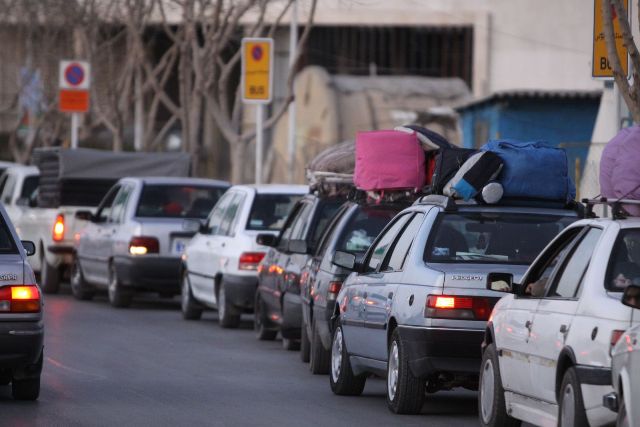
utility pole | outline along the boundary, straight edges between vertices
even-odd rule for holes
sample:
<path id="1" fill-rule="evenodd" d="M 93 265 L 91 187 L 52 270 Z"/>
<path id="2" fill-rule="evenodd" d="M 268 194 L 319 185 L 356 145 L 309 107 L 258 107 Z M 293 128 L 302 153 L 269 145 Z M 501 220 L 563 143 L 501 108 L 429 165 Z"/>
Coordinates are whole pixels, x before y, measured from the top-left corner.
<path id="1" fill-rule="evenodd" d="M 288 107 L 288 182 L 293 184 L 295 177 L 296 145 L 296 101 L 294 96 L 294 98 Z M 292 72 L 295 65 L 296 51 L 298 39 L 298 24 L 297 20 L 298 10 L 298 0 L 293 0 L 292 7 L 292 13 L 290 25 L 289 65 L 291 72 Z"/>

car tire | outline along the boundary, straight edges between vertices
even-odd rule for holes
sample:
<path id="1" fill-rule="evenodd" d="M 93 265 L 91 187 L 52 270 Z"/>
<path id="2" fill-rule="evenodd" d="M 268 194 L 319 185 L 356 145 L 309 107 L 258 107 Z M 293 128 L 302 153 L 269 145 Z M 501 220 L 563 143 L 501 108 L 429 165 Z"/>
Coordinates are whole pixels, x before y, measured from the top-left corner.
<path id="1" fill-rule="evenodd" d="M 331 362 L 331 353 L 325 349 L 322 345 L 321 339 L 318 333 L 315 318 L 312 321 L 310 348 L 310 370 L 313 375 L 325 375 L 329 373 Z"/>
<path id="2" fill-rule="evenodd" d="M 490 344 L 484 351 L 481 364 L 478 395 L 478 412 L 480 425 L 484 427 L 516 427 L 521 425 L 521 421 L 509 416 L 506 409 L 505 394 L 501 379 L 499 368 L 499 362 L 496 349 L 495 344 Z"/>
<path id="3" fill-rule="evenodd" d="M 238 327 L 240 322 L 240 316 L 230 302 L 226 299 L 226 284 L 222 278 L 218 291 L 217 305 L 218 311 L 219 324 L 222 328 L 229 329 Z"/>
<path id="4" fill-rule="evenodd" d="M 44 293 L 49 294 L 56 294 L 59 292 L 60 284 L 60 272 L 58 268 L 52 266 L 47 262 L 46 258 L 43 253 L 41 260 L 41 266 L 40 277 L 41 287 Z"/>
<path id="5" fill-rule="evenodd" d="M 189 278 L 187 272 L 185 271 L 182 276 L 181 297 L 181 310 L 183 319 L 188 320 L 200 320 L 202 316 L 203 312 L 203 308 L 195 299 L 191 291 Z"/>
<path id="6" fill-rule="evenodd" d="M 282 338 L 282 341 L 283 349 L 289 351 L 296 351 L 300 350 L 300 341 L 293 339 L 286 338 Z"/>
<path id="7" fill-rule="evenodd" d="M 90 300 L 94 298 L 95 292 L 92 286 L 87 283 L 84 278 L 79 263 L 78 259 L 76 258 L 73 263 L 70 281 L 71 290 L 74 297 L 78 300 Z"/>
<path id="8" fill-rule="evenodd" d="M 309 338 L 307 332 L 307 326 L 303 319 L 301 327 L 300 354 L 300 358 L 303 363 L 309 363 L 310 359 L 310 343 Z"/>
<path id="9" fill-rule="evenodd" d="M 271 341 L 275 339 L 277 335 L 277 330 L 268 329 L 266 325 L 267 322 L 265 316 L 264 303 L 263 303 L 258 290 L 256 292 L 254 307 L 254 329 L 257 339 L 263 341 Z"/>
<path id="10" fill-rule="evenodd" d="M 629 427 L 631 426 L 626 408 L 625 402 L 622 394 L 619 399 L 621 400 L 616 422 L 616 427 Z"/>
<path id="11" fill-rule="evenodd" d="M 12 384 L 12 395 L 15 400 L 33 401 L 38 399 L 40 392 L 40 375 L 34 378 L 18 379 L 14 379 L 11 384 Z"/>
<path id="12" fill-rule="evenodd" d="M 362 394 L 366 383 L 366 375 L 355 376 L 352 370 L 347 350 L 345 344 L 341 325 L 338 325 L 335 329 L 332 340 L 331 363 L 331 368 L 329 377 L 331 389 L 335 395 L 347 395 L 356 396 Z"/>
<path id="13" fill-rule="evenodd" d="M 574 367 L 570 367 L 566 371 L 563 377 L 559 395 L 559 409 L 558 426 L 562 427 L 585 426 L 589 425 L 583 401 L 581 389 L 576 370 Z"/>
<path id="14" fill-rule="evenodd" d="M 109 268 L 109 274 L 108 297 L 110 303 L 113 307 L 118 308 L 125 308 L 130 306 L 132 302 L 133 296 L 133 292 L 128 289 L 124 289 L 117 276 L 117 271 L 112 263 Z"/>
<path id="15" fill-rule="evenodd" d="M 394 329 L 389 346 L 389 352 L 387 366 L 387 392 L 386 394 L 388 407 L 393 413 L 400 414 L 420 414 L 424 403 L 426 384 L 425 380 L 415 377 L 411 371 L 409 365 L 405 345 L 401 339 L 398 329 Z"/>

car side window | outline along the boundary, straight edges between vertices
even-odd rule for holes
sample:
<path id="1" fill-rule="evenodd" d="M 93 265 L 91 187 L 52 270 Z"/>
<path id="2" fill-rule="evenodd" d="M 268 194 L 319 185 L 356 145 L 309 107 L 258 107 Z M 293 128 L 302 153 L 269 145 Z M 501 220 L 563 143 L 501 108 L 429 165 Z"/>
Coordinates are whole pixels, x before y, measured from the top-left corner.
<path id="1" fill-rule="evenodd" d="M 101 202 L 96 212 L 96 217 L 101 221 L 105 221 L 110 215 L 112 205 L 116 196 L 119 192 L 122 187 L 120 185 L 116 185 L 110 189 Z"/>
<path id="2" fill-rule="evenodd" d="M 332 236 L 336 230 L 337 227 L 340 223 L 347 209 L 340 209 L 336 214 L 321 237 L 315 254 L 321 256 L 326 253 L 328 246 L 332 239 Z"/>
<path id="3" fill-rule="evenodd" d="M 236 219 L 240 211 L 240 207 L 244 198 L 242 194 L 236 194 L 231 200 L 228 205 L 223 215 L 218 234 L 221 235 L 227 236 L 231 235 L 233 230 L 233 226 L 236 222 Z"/>
<path id="4" fill-rule="evenodd" d="M 3 204 L 10 204 L 15 189 L 16 183 L 16 179 L 15 175 L 9 174 L 8 173 L 6 181 L 4 185 L 2 200 Z"/>
<path id="5" fill-rule="evenodd" d="M 107 220 L 111 223 L 122 223 L 124 219 L 124 215 L 128 199 L 131 192 L 132 186 L 126 185 L 119 191 L 114 200 Z"/>
<path id="6" fill-rule="evenodd" d="M 552 276 L 555 270 L 559 267 L 560 263 L 579 238 L 584 228 L 575 227 L 569 230 L 560 241 L 555 241 L 554 244 L 545 251 L 537 264 L 533 268 L 523 284 L 525 296 L 540 297 L 544 296 L 549 280 Z"/>
<path id="7" fill-rule="evenodd" d="M 598 228 L 590 228 L 586 235 L 582 238 L 565 262 L 559 275 L 547 293 L 547 297 L 556 298 L 574 298 L 578 295 L 579 288 L 590 261 L 597 242 L 603 231 Z"/>
<path id="8" fill-rule="evenodd" d="M 293 240 L 298 240 L 303 238 L 303 234 L 306 227 L 309 221 L 313 207 L 310 203 L 304 203 L 301 211 L 292 229 L 290 239 Z"/>
<path id="9" fill-rule="evenodd" d="M 394 244 L 392 249 L 381 269 L 383 271 L 398 271 L 402 270 L 405 261 L 414 239 L 415 238 L 424 219 L 424 214 L 420 213 L 415 214 L 404 228 L 399 237 Z"/>
<path id="10" fill-rule="evenodd" d="M 619 232 L 611 252 L 606 273 L 604 286 L 607 290 L 615 292 L 622 292 L 628 286 L 632 284 L 636 285 L 640 285 L 640 229 L 636 228 L 625 228 Z"/>
<path id="11" fill-rule="evenodd" d="M 211 213 L 208 222 L 209 235 L 210 234 L 214 235 L 219 233 L 220 226 L 222 222 L 225 211 L 230 202 L 236 193 L 225 193 L 222 197 L 214 207 Z"/>
<path id="12" fill-rule="evenodd" d="M 412 214 L 405 214 L 395 219 L 395 221 L 382 233 L 369 251 L 368 259 L 365 264 L 366 266 L 366 272 L 371 272 L 376 271 L 383 261 L 388 250 L 393 243 L 397 235 L 409 219 Z"/>
<path id="13" fill-rule="evenodd" d="M 284 226 L 279 236 L 278 247 L 279 251 L 286 251 L 292 234 L 292 232 L 297 220 L 300 216 L 305 205 L 300 201 L 293 209 L 291 213 L 288 217 Z"/>

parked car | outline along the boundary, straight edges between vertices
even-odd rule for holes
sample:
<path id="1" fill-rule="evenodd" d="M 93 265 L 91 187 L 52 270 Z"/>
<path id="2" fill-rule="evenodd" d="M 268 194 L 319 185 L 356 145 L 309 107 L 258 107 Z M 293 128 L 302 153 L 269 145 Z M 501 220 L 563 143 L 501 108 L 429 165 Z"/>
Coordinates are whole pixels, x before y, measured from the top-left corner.
<path id="1" fill-rule="evenodd" d="M 310 369 L 313 374 L 328 374 L 330 365 L 331 336 L 330 327 L 335 307 L 336 297 L 345 279 L 351 271 L 333 264 L 332 260 L 336 251 L 342 251 L 356 255 L 356 263 L 361 262 L 366 251 L 377 236 L 394 216 L 407 207 L 407 203 L 386 203 L 376 204 L 347 202 L 339 210 L 313 255 L 303 269 L 301 274 L 302 320 L 302 350 L 301 354 L 303 361 L 310 362 Z"/>
<path id="2" fill-rule="evenodd" d="M 19 220 L 19 217 L 25 214 L 26 209 L 35 205 L 37 193 L 36 193 L 39 183 L 39 171 L 37 167 L 29 166 L 15 165 L 5 169 L 3 174 L 0 177 L 0 198 L 12 222 Z M 20 237 L 20 229 L 16 229 Z"/>
<path id="3" fill-rule="evenodd" d="M 34 242 L 20 241 L 4 208 L 0 206 L 0 386 L 11 383 L 13 398 L 20 400 L 36 400 L 39 396 L 43 358 L 44 322 L 42 313 L 43 305 L 40 289 L 36 283 L 35 276 L 26 258 L 36 252 Z"/>
<path id="4" fill-rule="evenodd" d="M 603 395 L 612 391 L 610 350 L 630 324 L 633 309 L 620 304 L 621 293 L 627 285 L 640 278 L 640 219 L 588 219 L 574 223 L 549 244 L 530 267 L 522 279 L 505 287 L 511 278 L 498 276 L 487 286 L 511 291 L 495 307 L 486 328 L 480 377 L 479 409 L 482 426 L 498 426 L 519 424 L 520 420 L 542 425 L 580 426 L 585 425 L 597 426 L 609 424 L 615 420 L 615 415 L 603 406 Z M 640 321 L 637 315 L 633 323 Z"/>
<path id="5" fill-rule="evenodd" d="M 187 320 L 199 320 L 205 307 L 217 309 L 220 326 L 227 328 L 237 327 L 242 313 L 253 312 L 255 295 L 257 286 L 257 268 L 269 247 L 256 243 L 256 235 L 263 233 L 275 236 L 283 226 L 288 214 L 296 202 L 308 192 L 308 186 L 292 185 L 238 185 L 232 187 L 217 203 L 207 219 L 185 249 L 182 266 L 182 315 Z"/>
<path id="6" fill-rule="evenodd" d="M 186 153 L 134 153 L 126 152 L 116 153 L 102 150 L 82 149 L 67 149 L 51 147 L 35 149 L 33 155 L 32 161 L 41 173 L 37 191 L 28 203 L 21 203 L 22 208 L 20 213 L 13 221 L 22 239 L 33 241 L 38 248 L 39 256 L 29 259 L 32 269 L 39 275 L 40 286 L 45 293 L 57 293 L 63 278 L 69 276 L 74 262 L 75 237 L 86 224 L 74 216 L 77 211 L 95 209 L 112 186 L 121 178 L 127 176 L 188 176 L 191 159 Z"/>
<path id="7" fill-rule="evenodd" d="M 76 218 L 90 221 L 79 235 L 71 278 L 71 289 L 76 299 L 87 300 L 93 298 L 96 289 L 107 289 L 110 303 L 115 307 L 130 306 L 135 291 L 152 291 L 168 297 L 179 294 L 181 290 L 181 257 L 186 245 L 194 233 L 183 229 L 184 218 L 204 220 L 214 205 L 229 186 L 227 182 L 193 178 L 123 178 L 108 193 L 95 213 L 88 211 L 77 211 Z"/>
<path id="8" fill-rule="evenodd" d="M 363 389 L 369 373 L 387 377 L 387 405 L 392 412 L 414 414 L 421 410 L 427 392 L 463 387 L 477 390 L 480 361 L 480 347 L 491 308 L 503 294 L 485 288 L 490 272 L 520 276 L 546 243 L 567 225 L 578 218 L 575 210 L 499 205 L 479 205 L 454 201 L 446 196 L 424 196 L 395 217 L 373 243 L 362 262 L 357 264 L 355 255 L 338 250 L 333 257 L 334 264 L 354 271 L 345 281 L 337 297 L 331 355 L 330 385 L 334 393 L 342 395 L 359 395 Z"/>
<path id="9" fill-rule="evenodd" d="M 324 198 L 314 194 L 308 194 L 294 206 L 277 238 L 270 235 L 259 234 L 256 238 L 271 247 L 268 251 L 258 267 L 258 285 L 255 296 L 255 313 L 254 320 L 256 336 L 259 340 L 274 340 L 279 330 L 283 339 L 283 347 L 288 350 L 298 350 L 300 343 L 301 326 L 300 272 L 310 257 L 331 219 L 346 198 L 340 197 Z"/>
<path id="10" fill-rule="evenodd" d="M 640 408 L 638 404 L 640 400 L 640 355 L 640 324 L 628 329 L 618 340 L 612 351 L 612 384 L 615 391 L 604 396 L 603 404 L 610 409 L 618 413 L 616 426 L 621 427 L 628 427 L 640 425 Z M 633 284 L 625 289 L 622 300 L 623 304 L 633 308 L 632 318 L 636 319 L 640 318 L 640 286 Z"/>

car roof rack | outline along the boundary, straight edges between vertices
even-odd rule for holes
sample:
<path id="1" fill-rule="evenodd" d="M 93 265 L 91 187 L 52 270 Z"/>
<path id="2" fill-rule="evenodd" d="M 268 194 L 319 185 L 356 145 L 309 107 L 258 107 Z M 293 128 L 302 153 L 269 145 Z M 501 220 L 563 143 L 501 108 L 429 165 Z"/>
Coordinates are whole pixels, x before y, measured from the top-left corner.
<path id="1" fill-rule="evenodd" d="M 603 197 L 590 199 L 582 199 L 582 203 L 586 204 L 586 209 L 585 218 L 596 218 L 597 216 L 593 211 L 594 206 L 599 205 L 604 205 L 605 209 L 605 215 L 607 214 L 606 207 L 611 207 L 612 219 L 625 219 L 632 215 L 624 210 L 623 204 L 640 206 L 640 200 L 624 199 L 614 199 Z"/>
<path id="2" fill-rule="evenodd" d="M 433 195 L 428 195 L 418 198 L 414 204 L 423 204 L 434 205 L 442 207 L 447 212 L 457 211 L 458 207 L 456 203 L 453 198 L 447 196 L 441 195 L 435 195 L 431 194 Z"/>
<path id="3" fill-rule="evenodd" d="M 585 210 L 582 204 L 573 200 L 566 203 L 564 202 L 537 199 L 513 198 L 503 198 L 500 202 L 493 204 L 487 204 L 479 203 L 474 200 L 465 201 L 461 200 L 455 200 L 451 197 L 442 195 L 432 195 L 423 196 L 417 199 L 414 204 L 426 204 L 440 206 L 446 211 L 451 212 L 457 211 L 459 207 L 469 206 L 502 207 L 524 207 L 550 209 L 562 209 L 575 211 L 579 217 L 585 217 Z"/>

